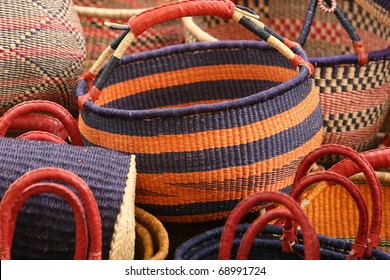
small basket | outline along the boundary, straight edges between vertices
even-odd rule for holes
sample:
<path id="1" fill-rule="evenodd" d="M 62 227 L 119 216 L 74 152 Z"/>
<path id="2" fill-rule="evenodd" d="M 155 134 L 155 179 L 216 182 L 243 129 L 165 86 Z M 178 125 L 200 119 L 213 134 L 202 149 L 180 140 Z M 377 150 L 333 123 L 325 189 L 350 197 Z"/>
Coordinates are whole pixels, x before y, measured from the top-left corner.
<path id="1" fill-rule="evenodd" d="M 108 45 L 118 36 L 118 31 L 110 29 L 103 23 L 106 21 L 120 23 L 126 23 L 130 17 L 141 12 L 145 9 L 156 5 L 168 2 L 168 0 L 130 0 L 126 1 L 110 0 L 73 0 L 75 8 L 80 19 L 86 41 L 86 50 L 87 54 L 86 65 L 86 69 L 89 69 Z M 184 42 L 184 30 L 180 20 L 175 20 L 160 24 L 149 30 L 142 36 L 133 41 L 128 51 L 132 53 L 141 51 L 150 50 L 170 45 L 179 44 Z"/>
<path id="2" fill-rule="evenodd" d="M 176 2 L 158 7 L 137 15 L 129 20 L 130 32 L 128 26 L 118 25 L 112 27 L 124 29 L 122 35 L 109 46 L 93 67 L 80 78 L 76 91 L 80 108 L 79 128 L 86 145 L 100 146 L 137 155 L 137 183 L 136 204 L 164 222 L 200 222 L 224 219 L 241 199 L 255 192 L 269 190 L 289 192 L 295 169 L 302 157 L 321 144 L 322 136 L 322 116 L 317 93 L 309 77 L 313 67 L 305 61 L 305 53 L 299 49 L 295 53 L 245 16 L 245 12 L 236 8 L 232 2 L 222 0 Z M 195 13 L 218 15 L 225 18 L 234 18 L 260 36 L 275 48 L 256 41 L 185 44 L 166 47 L 158 50 L 123 56 L 133 38 L 157 23 Z M 101 67 L 111 54 L 113 55 L 101 71 Z"/>
<path id="3" fill-rule="evenodd" d="M 249 7 L 259 15 L 265 24 L 280 34 L 290 39 L 297 39 L 309 56 L 309 60 L 315 67 L 314 82 L 319 91 L 324 120 L 324 135 L 323 144 L 333 143 L 348 146 L 360 151 L 369 149 L 374 147 L 373 139 L 378 131 L 388 129 L 385 121 L 390 105 L 390 10 L 387 0 L 372 1 L 368 0 L 355 1 L 351 0 L 337 2 L 340 8 L 334 13 L 315 12 L 318 0 L 311 0 L 309 7 L 307 1 L 257 0 L 243 0 L 234 2 Z M 186 30 L 186 42 L 205 42 L 219 40 L 241 40 L 255 37 L 244 29 L 230 21 L 224 21 L 214 17 L 207 16 L 182 19 Z M 359 55 L 353 54 L 352 39 L 355 43 L 363 41 L 368 52 L 368 62 L 363 65 L 362 61 L 365 56 L 364 48 L 356 48 Z M 331 158 L 323 158 L 320 163 L 330 165 L 340 159 L 336 156 Z"/>

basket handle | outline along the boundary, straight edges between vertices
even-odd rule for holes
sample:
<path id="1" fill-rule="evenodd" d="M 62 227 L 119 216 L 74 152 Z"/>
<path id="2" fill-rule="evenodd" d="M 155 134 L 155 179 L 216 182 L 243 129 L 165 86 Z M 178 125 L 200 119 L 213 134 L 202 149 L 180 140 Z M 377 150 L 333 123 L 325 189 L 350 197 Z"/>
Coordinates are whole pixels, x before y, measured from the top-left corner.
<path id="1" fill-rule="evenodd" d="M 242 25 L 265 41 L 273 47 L 290 61 L 294 68 L 306 69 L 308 76 L 312 75 L 314 71 L 313 65 L 305 59 L 295 53 L 285 44 L 265 29 L 251 19 L 253 15 L 242 9 L 235 7 L 234 3 L 228 0 L 184 0 L 173 2 L 152 8 L 146 10 L 134 16 L 128 21 L 128 25 L 112 25 L 113 28 L 123 29 L 122 32 L 101 55 L 90 69 L 79 78 L 79 82 L 83 81 L 89 83 L 89 89 L 87 93 L 78 96 L 78 107 L 82 110 L 86 102 L 91 101 L 96 101 L 99 97 L 103 88 L 114 69 L 123 56 L 133 40 L 149 28 L 157 24 L 165 21 L 188 16 L 208 15 L 217 16 L 227 19 L 232 19 Z M 106 65 L 104 69 L 96 81 L 94 81 L 97 74 L 102 69 L 103 65 Z"/>
<path id="2" fill-rule="evenodd" d="M 382 219 L 382 195 L 380 182 L 373 168 L 365 158 L 359 153 L 351 148 L 345 146 L 334 144 L 326 144 L 316 149 L 304 157 L 297 169 L 293 184 L 293 186 L 297 184 L 299 180 L 303 178 L 308 172 L 313 164 L 322 157 L 327 155 L 336 154 L 344 156 L 354 162 L 357 166 L 358 170 L 362 171 L 367 179 L 367 182 L 370 188 L 372 202 L 372 215 L 368 238 L 366 242 L 369 248 L 378 246 L 380 239 L 380 231 Z M 368 249 L 369 252 L 372 249 Z"/>
<path id="3" fill-rule="evenodd" d="M 303 237 L 305 258 L 307 260 L 316 260 L 320 259 L 320 256 L 318 242 L 318 238 L 310 223 L 304 214 L 301 216 L 294 216 L 288 209 L 281 208 L 277 209 L 273 209 L 268 211 L 255 220 L 249 227 L 245 233 L 241 241 L 237 254 L 237 260 L 248 260 L 252 245 L 258 233 L 269 223 L 276 219 L 287 219 L 296 221 L 298 223 L 298 217 L 305 217 L 306 222 L 300 224 Z M 298 203 L 296 206 L 299 207 Z"/>
<path id="4" fill-rule="evenodd" d="M 11 213 L 11 216 L 9 220 L 9 227 L 8 229 L 2 229 L 0 234 L 4 234 L 4 238 L 7 236 L 7 230 L 8 230 L 8 240 L 1 237 L 1 241 L 6 242 L 1 244 L 2 259 L 9 259 L 12 246 L 17 216 L 18 216 L 20 210 L 27 200 L 33 196 L 44 193 L 50 193 L 62 197 L 71 206 L 75 220 L 75 228 L 76 242 L 75 246 L 74 259 L 85 259 L 87 251 L 88 237 L 87 224 L 83 206 L 76 194 L 65 186 L 55 183 L 36 183 L 38 184 L 26 185 L 24 191 L 15 194 L 18 196 L 17 201 L 11 201 L 6 205 L 2 205 L 1 210 L 7 213 Z M 14 189 L 10 189 L 9 192 L 14 191 Z"/>
<path id="5" fill-rule="evenodd" d="M 5 193 L 0 203 L 0 222 L 2 229 L 1 244 L 7 244 L 9 228 L 10 211 L 1 210 L 5 207 L 12 207 L 20 194 L 28 186 L 47 180 L 60 181 L 75 188 L 81 199 L 84 205 L 89 228 L 90 243 L 89 248 L 88 259 L 101 259 L 102 255 L 102 228 L 101 219 L 98 206 L 92 192 L 86 183 L 77 175 L 69 171 L 60 168 L 48 167 L 40 168 L 29 171 L 20 177 L 14 182 L 10 186 Z"/>
<path id="6" fill-rule="evenodd" d="M 245 215 L 257 205 L 266 202 L 272 202 L 284 205 L 297 220 L 300 225 L 306 224 L 310 224 L 308 221 L 306 216 L 298 204 L 289 196 L 280 192 L 273 192 L 265 191 L 263 192 L 256 193 L 241 200 L 232 211 L 226 221 L 221 238 L 219 249 L 219 259 L 224 260 L 230 259 L 231 250 L 232 250 L 235 232 L 238 225 Z M 307 240 L 309 247 L 314 248 L 318 247 L 318 240 L 316 236 L 314 240 L 307 238 Z M 308 255 L 314 258 L 319 258 L 319 254 L 317 255 L 309 248 Z M 307 233 L 317 235 L 312 227 Z M 314 242 L 314 245 L 311 243 Z"/>
<path id="7" fill-rule="evenodd" d="M 356 185 L 353 183 L 346 177 L 344 177 L 339 174 L 327 171 L 310 173 L 293 185 L 292 190 L 290 194 L 293 199 L 299 202 L 302 195 L 305 189 L 314 184 L 323 181 L 333 182 L 342 185 L 347 190 L 354 200 L 357 206 L 359 214 L 359 223 L 356 237 L 351 251 L 347 259 L 354 259 L 363 258 L 367 248 L 366 242 L 368 231 L 368 213 L 365 201 Z M 286 231 L 286 238 L 283 242 L 285 243 L 283 249 L 287 251 L 289 250 L 288 242 L 296 239 L 296 233 L 292 221 L 286 220 L 284 228 Z"/>
<path id="8" fill-rule="evenodd" d="M 334 13 L 341 24 L 348 34 L 352 40 L 354 49 L 358 56 L 358 64 L 362 66 L 368 62 L 368 53 L 365 46 L 364 42 L 360 38 L 352 24 L 340 8 L 335 5 L 336 0 L 325 0 L 330 7 L 331 4 L 332 8 L 328 10 L 328 13 Z M 322 3 L 322 0 L 311 0 L 306 15 L 302 29 L 297 41 L 301 46 L 304 46 L 310 30 L 315 14 L 317 5 L 320 1 L 321 10 L 326 10 Z"/>
<path id="9" fill-rule="evenodd" d="M 83 144 L 81 134 L 78 128 L 77 122 L 69 112 L 65 108 L 58 104 L 54 102 L 43 100 L 34 100 L 32 101 L 27 101 L 19 104 L 13 107 L 4 114 L 0 119 L 0 137 L 4 137 L 7 131 L 18 118 L 24 116 L 24 120 L 35 115 L 29 115 L 35 113 L 43 113 L 50 114 L 54 116 L 58 119 L 69 135 L 73 145 L 82 146 Z M 38 118 L 39 121 L 44 120 L 42 121 L 48 120 L 48 117 L 44 117 L 42 118 Z M 26 125 L 37 119 L 34 116 L 31 120 L 26 123 Z M 57 131 L 62 128 L 52 128 L 52 131 Z M 51 127 L 52 121 L 45 126 Z M 34 124 L 35 128 L 40 127 L 39 125 L 35 125 Z"/>

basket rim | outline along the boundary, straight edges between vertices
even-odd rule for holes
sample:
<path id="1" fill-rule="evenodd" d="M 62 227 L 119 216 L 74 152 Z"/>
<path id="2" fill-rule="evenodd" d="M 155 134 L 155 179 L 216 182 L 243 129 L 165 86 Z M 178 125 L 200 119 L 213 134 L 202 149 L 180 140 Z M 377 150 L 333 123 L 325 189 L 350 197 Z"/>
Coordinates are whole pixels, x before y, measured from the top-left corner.
<path id="1" fill-rule="evenodd" d="M 254 93 L 245 97 L 233 100 L 209 104 L 198 104 L 184 107 L 174 108 L 128 110 L 102 107 L 95 104 L 91 101 L 87 101 L 84 105 L 85 111 L 109 118 L 134 119 L 173 118 L 203 114 L 207 114 L 233 110 L 247 107 L 262 103 L 282 95 L 290 90 L 299 86 L 306 82 L 311 86 L 312 82 L 309 76 L 309 70 L 305 67 L 301 67 L 299 71 L 293 78 L 269 89 Z M 153 59 L 157 59 L 164 56 L 171 56 L 175 54 L 192 53 L 203 51 L 222 50 L 243 49 L 260 49 L 266 51 L 273 51 L 277 54 L 277 51 L 266 43 L 258 41 L 230 41 L 200 42 L 168 46 L 154 50 L 125 55 L 118 65 L 118 67 L 131 63 Z M 79 80 L 75 90 L 76 97 L 83 96 L 88 85 L 86 80 Z M 293 51 L 307 60 L 307 56 L 303 49 L 294 48 Z"/>

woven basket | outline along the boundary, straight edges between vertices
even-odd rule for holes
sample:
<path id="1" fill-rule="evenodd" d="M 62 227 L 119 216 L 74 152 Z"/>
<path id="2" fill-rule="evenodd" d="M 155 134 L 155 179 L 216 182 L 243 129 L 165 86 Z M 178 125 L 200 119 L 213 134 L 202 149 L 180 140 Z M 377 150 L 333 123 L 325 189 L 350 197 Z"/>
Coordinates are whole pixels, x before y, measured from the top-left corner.
<path id="1" fill-rule="evenodd" d="M 169 0 L 129 0 L 125 1 L 121 0 L 74 0 L 75 8 L 80 19 L 83 29 L 86 42 L 87 54 L 86 69 L 90 68 L 106 47 L 114 38 L 118 36 L 118 31 L 109 29 L 104 23 L 106 21 L 120 23 L 126 23 L 130 17 L 142 11 L 146 8 L 152 7 L 159 4 L 169 2 Z M 184 34 L 183 27 L 180 20 L 176 20 L 163 23 L 145 32 L 145 34 L 134 40 L 128 50 L 130 53 L 154 49 L 175 44 L 183 43 L 184 39 Z"/>
<path id="2" fill-rule="evenodd" d="M 71 0 L 64 0 L 18 1 L 5 0 L 1 2 L 0 45 L 0 116 L 13 106 L 24 101 L 41 99 L 56 102 L 70 111 L 73 116 L 77 116 L 78 111 L 73 93 L 77 79 L 84 70 L 85 54 L 85 42 L 81 25 Z"/>
<path id="3" fill-rule="evenodd" d="M 261 18 L 264 23 L 277 32 L 290 39 L 298 39 L 307 53 L 311 62 L 315 65 L 314 82 L 319 91 L 324 118 L 324 135 L 323 144 L 333 143 L 348 146 L 360 151 L 372 148 L 372 140 L 383 124 L 390 105 L 390 31 L 389 10 L 379 9 L 375 3 L 369 0 L 352 1 L 336 1 L 352 24 L 365 44 L 368 55 L 368 63 L 359 67 L 358 56 L 354 54 L 351 37 L 334 14 L 327 14 L 321 11 L 317 11 L 306 41 L 304 35 L 300 34 L 308 8 L 308 3 L 304 1 L 260 0 L 242 0 L 237 3 L 252 8 Z M 230 21 L 225 21 L 212 17 L 184 18 L 184 26 L 186 30 L 186 42 L 225 40 L 239 40 L 251 38 L 255 39 L 252 34 Z M 340 158 L 323 158 L 321 164 L 331 164 Z M 317 1 L 311 1 L 310 6 L 314 8 Z M 386 0 L 376 2 L 386 4 Z"/>
<path id="4" fill-rule="evenodd" d="M 89 147 L 82 147 L 44 142 L 9 138 L 0 138 L 0 155 L 2 162 L 0 169 L 0 197 L 4 197 L 5 190 L 21 176 L 25 177 L 34 170 L 45 168 L 49 168 L 50 172 L 46 172 L 45 175 L 30 180 L 28 184 L 45 183 L 50 180 L 73 184 L 65 177 L 66 173 L 74 173 L 84 181 L 89 187 L 98 204 L 102 225 L 100 234 L 102 239 L 102 259 L 132 259 L 134 255 L 135 225 L 134 213 L 135 179 L 136 173 L 134 156 L 126 155 L 105 149 Z M 49 195 L 39 195 L 31 198 L 20 211 L 17 220 L 11 255 L 12 259 L 70 259 L 74 257 L 75 237 L 75 224 L 71 209 L 63 199 Z M 54 171 L 56 167 L 65 171 L 60 172 Z"/>
<path id="5" fill-rule="evenodd" d="M 312 220 L 315 227 L 319 233 L 338 238 L 342 238 L 346 240 L 350 240 L 353 233 L 357 226 L 357 211 L 355 207 L 351 207 L 351 200 L 345 193 L 344 189 L 337 185 L 334 186 L 326 183 L 322 183 L 317 185 L 303 197 L 303 204 L 307 215 Z M 375 217 L 374 213 L 378 212 L 374 205 L 382 205 L 382 209 L 377 216 L 381 218 L 379 235 L 380 239 L 376 236 L 372 237 L 373 242 L 375 241 L 379 249 L 390 253 L 390 227 L 389 223 L 390 215 L 390 207 L 387 202 L 390 196 L 390 173 L 387 171 L 378 171 L 377 173 L 381 186 L 382 200 L 378 203 L 371 198 L 371 192 L 368 181 L 364 175 L 360 173 L 350 177 L 358 187 L 367 203 L 370 217 Z M 390 167 L 390 147 L 385 149 L 368 151 L 361 154 L 375 169 L 379 170 Z M 350 160 L 343 160 L 328 170 L 337 172 L 345 176 L 350 176 L 360 171 L 353 165 Z"/>
<path id="6" fill-rule="evenodd" d="M 139 207 L 135 207 L 136 227 L 135 225 L 136 236 L 135 243 L 136 241 L 135 259 L 150 260 L 164 260 L 168 256 L 169 250 L 169 241 L 168 234 L 163 224 L 155 217 Z"/>
<path id="7" fill-rule="evenodd" d="M 276 49 L 255 41 L 202 43 L 171 46 L 150 52 L 142 52 L 121 58 L 134 35 L 125 29 L 121 46 L 115 40 L 92 68 L 80 78 L 76 91 L 80 107 L 79 128 L 86 145 L 100 146 L 137 155 L 137 185 L 136 204 L 163 221 L 176 222 L 199 222 L 224 219 L 237 202 L 254 192 L 265 190 L 278 190 L 288 192 L 297 165 L 303 156 L 320 145 L 322 138 L 322 117 L 317 92 L 308 78 L 310 67 L 303 58 L 306 54 L 300 49 L 296 54 L 246 17 L 229 1 L 214 0 L 210 1 L 183 1 L 159 7 L 133 17 L 129 22 L 131 29 L 136 35 L 158 22 L 190 14 L 194 12 L 221 15 L 221 11 L 229 13 L 223 17 L 235 17 L 267 39 Z M 93 87 L 88 90 L 88 86 L 109 54 L 114 52 L 114 56 L 96 78 Z M 302 66 L 296 73 L 297 59 Z M 279 51 L 289 58 L 282 57 Z M 154 22 L 147 22 L 150 17 Z M 145 22 L 146 26 L 139 24 Z"/>

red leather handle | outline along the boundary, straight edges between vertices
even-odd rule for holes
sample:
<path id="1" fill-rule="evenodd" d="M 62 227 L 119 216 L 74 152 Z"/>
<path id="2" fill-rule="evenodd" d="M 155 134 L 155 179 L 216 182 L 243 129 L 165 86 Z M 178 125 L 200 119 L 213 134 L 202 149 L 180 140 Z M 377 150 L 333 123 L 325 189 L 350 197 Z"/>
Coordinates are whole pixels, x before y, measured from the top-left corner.
<path id="1" fill-rule="evenodd" d="M 308 174 L 295 184 L 294 184 L 290 196 L 297 201 L 300 201 L 300 198 L 305 189 L 313 184 L 323 181 L 330 181 L 342 185 L 349 193 L 353 198 L 357 206 L 359 214 L 359 224 L 354 243 L 352 247 L 353 253 L 347 258 L 363 258 L 367 248 L 365 245 L 368 231 L 368 214 L 366 204 L 358 188 L 347 178 L 335 173 L 327 171 L 322 172 L 317 172 Z M 285 225 L 286 235 L 289 234 L 283 242 L 288 242 L 288 240 L 294 240 L 296 239 L 293 222 L 289 220 L 286 220 Z M 282 248 L 288 248 L 286 245 Z"/>
<path id="2" fill-rule="evenodd" d="M 31 140 L 40 141 L 44 141 L 51 142 L 59 144 L 66 144 L 66 141 L 54 134 L 49 133 L 44 131 L 29 131 L 17 137 L 19 139 Z"/>
<path id="3" fill-rule="evenodd" d="M 309 221 L 305 215 L 295 216 L 287 209 L 272 209 L 259 217 L 251 224 L 245 233 L 242 239 L 238 250 L 237 257 L 238 260 L 248 260 L 252 245 L 258 233 L 269 223 L 273 220 L 280 218 L 286 219 L 293 220 L 298 223 L 301 227 L 302 232 L 305 251 L 304 250 L 306 260 L 320 260 L 320 255 L 318 243 L 318 238 Z M 295 207 L 300 207 L 297 203 Z"/>
<path id="4" fill-rule="evenodd" d="M 56 183 L 37 183 L 26 187 L 21 193 L 17 193 L 18 199 L 13 205 L 11 200 L 8 205 L 2 205 L 1 210 L 11 214 L 8 231 L 9 231 L 7 244 L 1 244 L 2 251 L 7 253 L 3 256 L 2 254 L 2 259 L 9 259 L 12 246 L 16 220 L 20 210 L 27 200 L 32 196 L 43 193 L 51 193 L 59 196 L 65 199 L 72 209 L 74 214 L 75 222 L 75 228 L 76 242 L 75 246 L 74 259 L 78 259 L 81 260 L 86 258 L 88 239 L 87 222 L 85 217 L 83 205 L 75 193 L 66 187 Z M 0 233 L 5 235 L 8 233 L 2 229 Z M 1 240 L 5 240 L 2 237 Z"/>
<path id="5" fill-rule="evenodd" d="M 9 128 L 9 130 L 22 131 L 27 131 L 31 130 L 38 131 L 44 131 L 56 135 L 64 140 L 69 137 L 69 135 L 63 125 L 58 119 L 51 117 L 47 115 L 31 114 L 27 114 L 29 115 L 20 116 L 16 119 L 14 119 Z"/>
<path id="6" fill-rule="evenodd" d="M 226 19 L 230 19 L 233 17 L 234 7 L 234 3 L 228 0 L 183 0 L 162 5 L 155 8 L 149 9 L 134 16 L 127 22 L 135 36 L 142 34 L 146 30 L 155 25 L 163 22 L 188 16 L 201 16 L 205 15 L 216 16 Z"/>
<path id="7" fill-rule="evenodd" d="M 13 107 L 4 114 L 0 119 L 0 137 L 4 137 L 7 131 L 11 126 L 13 122 L 21 116 L 24 116 L 32 113 L 43 112 L 51 114 L 57 118 L 63 125 L 70 136 L 72 144 L 75 145 L 82 146 L 83 144 L 81 134 L 78 128 L 77 122 L 72 116 L 65 108 L 58 104 L 50 101 L 42 100 L 34 100 L 21 103 Z"/>
<path id="8" fill-rule="evenodd" d="M 9 188 L 5 193 L 0 204 L 0 221 L 1 227 L 4 227 L 5 232 L 9 232 L 9 225 L 8 223 L 10 214 L 1 210 L 2 205 L 12 204 L 18 199 L 18 194 L 24 190 L 25 186 L 33 185 L 33 184 L 48 180 L 59 181 L 74 187 L 79 195 L 84 205 L 86 213 L 89 229 L 90 242 L 89 247 L 88 259 L 101 259 L 102 241 L 102 230 L 101 219 L 97 203 L 88 185 L 79 177 L 73 173 L 63 169 L 50 167 L 46 167 L 32 170 L 19 177 Z M 6 244 L 8 236 L 2 235 L 0 242 Z M 11 192 L 7 191 L 12 187 L 15 191 Z"/>
<path id="9" fill-rule="evenodd" d="M 372 202 L 372 218 L 369 233 L 367 237 L 367 241 L 369 248 L 366 253 L 369 254 L 372 247 L 377 247 L 380 240 L 380 232 L 382 220 L 382 196 L 380 183 L 372 167 L 366 159 L 360 154 L 354 150 L 348 147 L 334 144 L 327 144 L 329 145 L 324 145 L 316 149 L 304 157 L 297 169 L 296 176 L 294 180 L 293 189 L 297 182 L 307 174 L 311 167 L 317 160 L 326 155 L 337 154 L 344 156 L 354 162 L 357 166 L 358 170 L 362 171 L 367 179 L 367 182 L 370 188 Z"/>
<path id="10" fill-rule="evenodd" d="M 230 259 L 231 252 L 236 229 L 239 223 L 245 215 L 257 205 L 264 202 L 272 202 L 276 203 L 281 204 L 288 208 L 291 213 L 298 219 L 300 224 L 308 221 L 303 211 L 297 203 L 289 196 L 283 193 L 279 192 L 273 192 L 263 191 L 265 192 L 256 193 L 252 195 L 245 198 L 237 204 L 230 214 L 225 224 L 223 233 L 222 233 L 219 250 L 219 259 L 224 260 Z M 315 235 L 314 229 L 311 229 L 314 233 Z"/>

